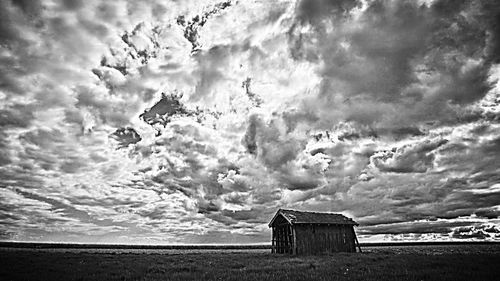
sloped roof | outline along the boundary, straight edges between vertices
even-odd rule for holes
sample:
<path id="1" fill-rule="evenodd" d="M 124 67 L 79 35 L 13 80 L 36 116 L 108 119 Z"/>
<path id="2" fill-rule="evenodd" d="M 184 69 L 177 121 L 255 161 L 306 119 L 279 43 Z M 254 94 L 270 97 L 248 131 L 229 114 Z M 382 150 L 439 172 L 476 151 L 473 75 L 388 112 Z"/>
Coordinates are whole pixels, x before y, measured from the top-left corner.
<path id="1" fill-rule="evenodd" d="M 269 224 L 270 227 L 276 218 L 281 215 L 291 224 L 330 224 L 353 225 L 359 225 L 355 221 L 341 214 L 331 213 L 309 212 L 300 211 L 284 209 L 279 209 Z"/>

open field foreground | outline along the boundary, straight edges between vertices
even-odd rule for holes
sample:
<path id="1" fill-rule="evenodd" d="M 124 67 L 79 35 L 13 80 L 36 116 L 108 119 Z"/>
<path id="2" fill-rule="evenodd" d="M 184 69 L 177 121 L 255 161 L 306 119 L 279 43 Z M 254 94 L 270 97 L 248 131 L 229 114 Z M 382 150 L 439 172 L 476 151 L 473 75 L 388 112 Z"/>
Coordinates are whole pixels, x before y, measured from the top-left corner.
<path id="1" fill-rule="evenodd" d="M 240 281 L 251 280 L 500 280 L 500 245 L 473 245 L 382 247 L 373 247 L 365 248 L 363 253 L 342 253 L 326 256 L 304 256 L 272 255 L 266 250 L 192 250 L 178 251 L 174 250 L 74 249 L 26 249 L 0 248 L 0 280 L 236 280 Z"/>

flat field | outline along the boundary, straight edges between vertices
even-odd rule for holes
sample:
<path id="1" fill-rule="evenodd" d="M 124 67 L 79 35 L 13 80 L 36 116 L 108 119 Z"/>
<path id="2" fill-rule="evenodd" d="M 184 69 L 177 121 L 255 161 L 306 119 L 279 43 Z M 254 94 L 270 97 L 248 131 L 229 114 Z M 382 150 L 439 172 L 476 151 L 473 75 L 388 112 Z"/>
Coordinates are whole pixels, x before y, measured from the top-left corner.
<path id="1" fill-rule="evenodd" d="M 0 280 L 236 280 L 240 281 L 251 280 L 500 280 L 500 244 L 484 245 L 467 245 L 436 245 L 364 247 L 362 253 L 342 253 L 320 256 L 295 256 L 270 254 L 268 250 L 189 250 L 133 249 L 36 249 L 0 248 Z"/>

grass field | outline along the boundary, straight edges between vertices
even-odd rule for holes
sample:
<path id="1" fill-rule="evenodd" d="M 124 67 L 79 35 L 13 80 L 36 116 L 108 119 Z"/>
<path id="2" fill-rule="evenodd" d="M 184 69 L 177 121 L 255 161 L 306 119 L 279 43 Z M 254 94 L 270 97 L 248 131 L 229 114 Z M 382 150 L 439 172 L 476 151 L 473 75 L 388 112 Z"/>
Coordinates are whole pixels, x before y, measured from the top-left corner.
<path id="1" fill-rule="evenodd" d="M 236 280 L 240 281 L 251 280 L 500 280 L 500 244 L 493 245 L 451 245 L 372 247 L 365 248 L 363 253 L 341 253 L 325 256 L 313 256 L 297 257 L 285 255 L 272 255 L 266 250 L 134 250 L 119 249 L 115 250 L 83 249 L 26 249 L 0 248 L 0 280 Z"/>

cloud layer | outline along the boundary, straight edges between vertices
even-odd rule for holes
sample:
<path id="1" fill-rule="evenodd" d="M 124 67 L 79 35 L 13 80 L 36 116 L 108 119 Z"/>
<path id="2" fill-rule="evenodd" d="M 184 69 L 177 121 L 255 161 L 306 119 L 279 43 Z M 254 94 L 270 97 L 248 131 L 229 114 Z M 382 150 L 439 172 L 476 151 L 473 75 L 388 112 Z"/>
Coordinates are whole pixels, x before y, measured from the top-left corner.
<path id="1" fill-rule="evenodd" d="M 341 212 L 358 220 L 361 240 L 500 239 L 500 156 L 500 85 L 499 5 L 494 1 L 363 1 L 359 0 L 235 1 L 148 1 L 138 4 L 133 1 L 3 1 L 0 5 L 0 125 L 0 240 L 148 243 L 257 243 L 270 241 L 267 223 L 278 208 Z"/>

